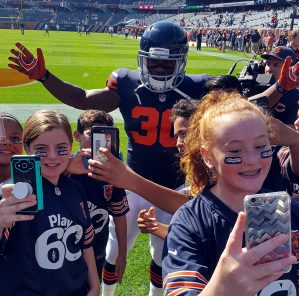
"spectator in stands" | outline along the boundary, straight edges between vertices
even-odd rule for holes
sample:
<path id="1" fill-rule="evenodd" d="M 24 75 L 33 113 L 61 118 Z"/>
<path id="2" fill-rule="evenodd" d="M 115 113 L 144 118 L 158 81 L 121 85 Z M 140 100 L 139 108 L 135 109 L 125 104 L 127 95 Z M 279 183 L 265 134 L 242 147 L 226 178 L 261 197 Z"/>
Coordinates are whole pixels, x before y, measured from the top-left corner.
<path id="1" fill-rule="evenodd" d="M 256 56 L 256 54 L 258 54 L 259 49 L 259 45 L 261 41 L 261 37 L 257 29 L 255 29 L 253 33 L 252 35 L 251 33 L 251 52 L 253 55 L 254 60 Z"/>
<path id="2" fill-rule="evenodd" d="M 265 40 L 266 51 L 269 52 L 272 50 L 273 45 L 275 41 L 275 38 L 273 33 L 271 32 L 273 31 L 269 31 L 266 33 Z"/>
<path id="3" fill-rule="evenodd" d="M 295 52 L 297 61 L 299 60 L 299 29 L 295 29 L 297 30 L 292 30 L 289 35 L 290 36 L 290 40 L 289 47 Z"/>
<path id="4" fill-rule="evenodd" d="M 284 34 L 282 32 L 279 36 L 279 37 L 276 43 L 276 46 L 286 46 L 287 44 L 287 39 L 286 39 Z"/>
<path id="5" fill-rule="evenodd" d="M 196 48 L 199 52 L 201 50 L 202 36 L 202 30 L 200 29 L 198 29 L 196 36 Z"/>
<path id="6" fill-rule="evenodd" d="M 277 90 L 283 94 L 281 100 L 273 106 L 271 108 L 272 115 L 286 124 L 293 125 L 297 117 L 299 97 L 299 90 L 295 88 L 287 92 L 283 85 L 278 86 L 278 84 L 276 83 Z M 291 66 L 296 64 L 296 56 L 293 50 L 287 47 L 280 46 L 275 48 L 269 53 L 262 54 L 261 57 L 266 60 L 266 64 L 265 71 L 266 74 L 271 74 L 274 76 L 274 80 L 277 82 L 283 73 L 280 73 L 285 60 L 289 55 L 291 58 L 290 62 Z"/>

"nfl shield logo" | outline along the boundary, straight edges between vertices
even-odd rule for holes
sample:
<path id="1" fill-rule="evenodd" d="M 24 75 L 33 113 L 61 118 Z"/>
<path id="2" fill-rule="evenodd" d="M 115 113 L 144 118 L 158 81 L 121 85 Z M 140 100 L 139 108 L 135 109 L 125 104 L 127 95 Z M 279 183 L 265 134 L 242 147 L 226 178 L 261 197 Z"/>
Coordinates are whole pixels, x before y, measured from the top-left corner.
<path id="1" fill-rule="evenodd" d="M 159 101 L 161 102 L 165 102 L 166 100 L 166 95 L 164 94 L 159 94 Z"/>

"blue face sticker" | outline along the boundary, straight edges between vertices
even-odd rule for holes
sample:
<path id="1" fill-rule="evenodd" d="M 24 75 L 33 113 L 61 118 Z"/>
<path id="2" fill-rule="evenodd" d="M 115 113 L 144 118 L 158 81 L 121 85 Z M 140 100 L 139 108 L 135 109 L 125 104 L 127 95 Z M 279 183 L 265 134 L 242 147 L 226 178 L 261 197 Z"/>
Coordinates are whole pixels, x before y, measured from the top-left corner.
<path id="1" fill-rule="evenodd" d="M 262 152 L 261 152 L 260 156 L 262 157 L 260 158 L 267 158 L 272 157 L 273 153 L 274 152 L 270 149 Z"/>
<path id="2" fill-rule="evenodd" d="M 63 156 L 68 154 L 68 150 L 64 149 L 60 149 L 62 150 L 58 150 L 57 153 L 59 156 Z"/>
<path id="3" fill-rule="evenodd" d="M 47 157 L 47 153 L 44 151 L 36 151 L 35 154 L 36 156 L 41 157 Z"/>
<path id="4" fill-rule="evenodd" d="M 46 151 L 36 151 L 35 154 L 36 156 L 43 157 L 47 157 L 48 155 Z M 57 155 L 62 156 L 64 156 L 68 154 L 68 151 L 65 149 L 61 149 L 63 150 L 58 150 L 57 153 Z"/>
<path id="5" fill-rule="evenodd" d="M 224 159 L 224 163 L 227 164 L 241 164 L 242 162 L 242 158 L 240 157 L 225 157 Z"/>

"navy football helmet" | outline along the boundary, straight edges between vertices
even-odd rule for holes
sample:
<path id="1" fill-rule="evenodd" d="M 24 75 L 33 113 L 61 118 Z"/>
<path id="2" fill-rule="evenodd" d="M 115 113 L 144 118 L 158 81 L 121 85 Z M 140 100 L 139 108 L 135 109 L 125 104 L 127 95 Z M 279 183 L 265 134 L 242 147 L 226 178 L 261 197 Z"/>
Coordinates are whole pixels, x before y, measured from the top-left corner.
<path id="1" fill-rule="evenodd" d="M 188 49 L 188 43 L 186 34 L 182 28 L 175 24 L 170 22 L 156 22 L 146 29 L 140 41 L 140 49 L 138 52 L 138 68 L 142 84 L 151 91 L 161 93 L 169 91 L 177 87 L 181 83 L 185 73 Z"/>

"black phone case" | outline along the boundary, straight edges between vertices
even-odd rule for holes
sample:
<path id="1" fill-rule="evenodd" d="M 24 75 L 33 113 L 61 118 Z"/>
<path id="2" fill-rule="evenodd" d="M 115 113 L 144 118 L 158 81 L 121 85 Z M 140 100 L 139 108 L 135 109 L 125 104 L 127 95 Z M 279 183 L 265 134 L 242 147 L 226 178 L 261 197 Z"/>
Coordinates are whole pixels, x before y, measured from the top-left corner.
<path id="1" fill-rule="evenodd" d="M 93 126 L 91 131 L 92 135 L 92 158 L 94 159 L 101 160 L 101 157 L 97 152 L 100 147 L 106 148 L 110 149 L 112 154 L 117 157 L 119 157 L 119 132 L 118 128 L 114 127 L 106 126 Z"/>

